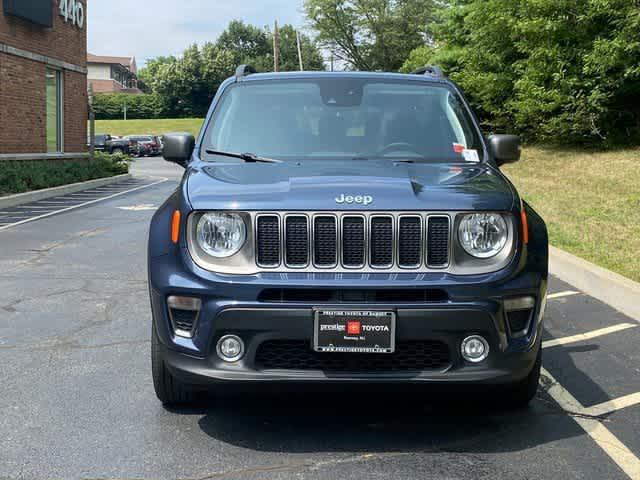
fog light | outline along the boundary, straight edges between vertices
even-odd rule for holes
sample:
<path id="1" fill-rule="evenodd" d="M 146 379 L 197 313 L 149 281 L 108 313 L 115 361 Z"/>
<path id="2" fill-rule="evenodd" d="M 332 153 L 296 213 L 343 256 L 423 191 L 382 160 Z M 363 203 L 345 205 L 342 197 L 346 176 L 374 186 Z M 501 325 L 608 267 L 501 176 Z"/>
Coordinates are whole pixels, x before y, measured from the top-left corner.
<path id="1" fill-rule="evenodd" d="M 244 351 L 244 343 L 238 336 L 232 335 L 226 335 L 219 339 L 217 346 L 217 352 L 219 357 L 226 362 L 234 362 L 242 358 Z"/>
<path id="2" fill-rule="evenodd" d="M 461 352 L 464 359 L 473 363 L 478 363 L 486 359 L 489 353 L 489 346 L 487 341 L 482 336 L 474 335 L 464 339 L 461 345 Z"/>

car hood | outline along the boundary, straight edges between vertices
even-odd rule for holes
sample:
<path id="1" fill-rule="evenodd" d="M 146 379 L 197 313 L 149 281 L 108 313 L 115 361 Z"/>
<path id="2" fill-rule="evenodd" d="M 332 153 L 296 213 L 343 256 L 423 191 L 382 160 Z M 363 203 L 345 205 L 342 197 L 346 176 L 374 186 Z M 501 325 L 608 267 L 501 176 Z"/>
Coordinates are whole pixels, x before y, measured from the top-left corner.
<path id="1" fill-rule="evenodd" d="M 257 210 L 330 210 L 487 210 L 510 211 L 514 203 L 514 193 L 510 184 L 500 172 L 486 164 L 454 164 L 395 163 L 389 160 L 345 162 L 323 161 L 287 162 L 279 164 L 254 163 L 222 164 L 200 162 L 190 168 L 187 176 L 186 193 L 193 208 L 197 210 L 212 209 Z M 337 202 L 344 197 L 360 197 L 361 202 Z"/>

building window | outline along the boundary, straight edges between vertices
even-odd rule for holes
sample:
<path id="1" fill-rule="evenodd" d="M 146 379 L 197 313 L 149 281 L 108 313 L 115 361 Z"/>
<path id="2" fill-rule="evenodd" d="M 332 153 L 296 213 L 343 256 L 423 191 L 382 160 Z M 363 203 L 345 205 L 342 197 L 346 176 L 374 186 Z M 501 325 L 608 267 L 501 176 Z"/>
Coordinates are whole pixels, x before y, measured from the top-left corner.
<path id="1" fill-rule="evenodd" d="M 63 110 L 64 106 L 63 97 L 63 81 L 62 72 L 58 70 L 47 68 L 46 73 L 46 125 L 47 147 L 47 152 L 63 152 Z"/>

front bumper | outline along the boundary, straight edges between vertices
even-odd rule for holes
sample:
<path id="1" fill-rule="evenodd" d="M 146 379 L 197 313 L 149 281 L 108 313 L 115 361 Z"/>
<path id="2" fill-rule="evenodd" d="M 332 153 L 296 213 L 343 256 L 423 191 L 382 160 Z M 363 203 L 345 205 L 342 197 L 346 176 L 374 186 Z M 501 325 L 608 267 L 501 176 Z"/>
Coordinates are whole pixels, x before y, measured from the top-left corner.
<path id="1" fill-rule="evenodd" d="M 160 340 L 163 359 L 172 374 L 186 383 L 203 385 L 219 382 L 250 384 L 265 382 L 340 383 L 426 383 L 453 384 L 500 384 L 516 382 L 526 377 L 533 367 L 539 350 L 546 289 L 546 275 L 524 271 L 510 275 L 506 272 L 464 278 L 443 274 L 366 274 L 341 275 L 325 274 L 265 274 L 246 276 L 221 276 L 200 270 L 193 264 L 183 267 L 185 260 L 167 254 L 150 261 L 150 290 L 155 329 Z M 416 371 L 328 371 L 305 368 L 269 369 L 256 364 L 256 354 L 263 343 L 272 340 L 304 341 L 311 348 L 313 337 L 313 307 L 349 309 L 390 309 L 396 312 L 396 342 L 423 340 L 445 343 L 449 354 L 448 361 L 437 367 Z M 260 293 L 270 289 L 296 289 L 310 292 L 325 289 L 355 290 L 382 289 L 390 291 L 397 289 L 439 289 L 447 298 L 433 301 L 393 303 L 319 303 L 312 301 L 264 301 Z M 193 339 L 174 335 L 165 300 L 170 295 L 195 295 L 203 301 Z M 515 337 L 509 331 L 503 300 L 515 296 L 531 296 L 535 298 L 535 305 L 526 335 Z M 480 334 L 488 340 L 491 352 L 487 360 L 473 365 L 462 358 L 460 345 L 465 336 Z M 227 334 L 236 334 L 245 341 L 246 351 L 242 359 L 233 363 L 225 363 L 217 355 L 215 346 L 218 339 Z"/>

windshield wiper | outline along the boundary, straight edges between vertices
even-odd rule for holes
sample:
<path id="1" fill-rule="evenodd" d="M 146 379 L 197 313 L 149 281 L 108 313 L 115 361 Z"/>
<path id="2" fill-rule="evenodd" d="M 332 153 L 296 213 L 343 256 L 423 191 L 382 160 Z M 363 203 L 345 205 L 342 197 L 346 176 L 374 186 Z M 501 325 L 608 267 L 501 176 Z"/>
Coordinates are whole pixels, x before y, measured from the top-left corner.
<path id="1" fill-rule="evenodd" d="M 360 156 L 356 156 L 351 158 L 351 160 L 361 161 L 372 160 L 372 159 L 379 160 L 388 160 L 394 163 L 415 163 L 416 160 L 420 161 L 425 159 L 421 158 L 411 159 L 400 158 L 386 157 L 374 157 Z"/>
<path id="2" fill-rule="evenodd" d="M 219 151 L 211 149 L 205 149 L 206 154 L 224 156 L 241 159 L 246 162 L 253 163 L 283 163 L 282 160 L 273 159 L 259 156 L 253 153 L 238 153 L 222 151 Z"/>

